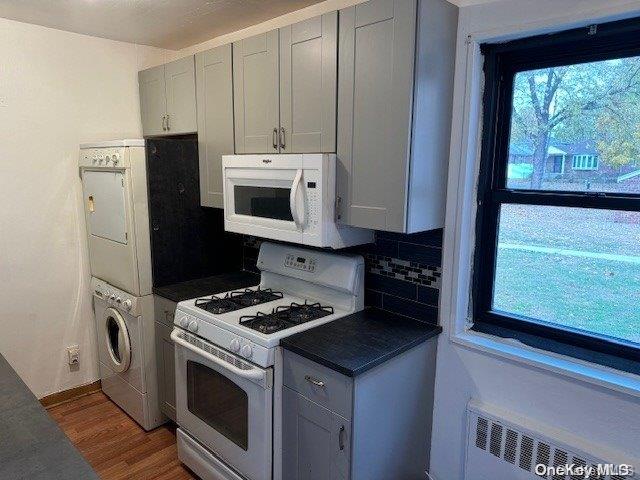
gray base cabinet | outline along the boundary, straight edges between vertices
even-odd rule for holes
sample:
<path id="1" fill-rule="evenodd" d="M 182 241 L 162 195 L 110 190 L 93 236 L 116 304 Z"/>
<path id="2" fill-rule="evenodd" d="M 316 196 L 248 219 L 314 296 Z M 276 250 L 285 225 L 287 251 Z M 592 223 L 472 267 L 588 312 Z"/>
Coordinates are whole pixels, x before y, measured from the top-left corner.
<path id="1" fill-rule="evenodd" d="M 371 0 L 339 11 L 338 124 L 337 152 L 339 163 L 336 194 L 340 197 L 339 219 L 343 223 L 357 227 L 409 233 L 443 227 L 444 221 L 444 206 L 449 148 L 457 17 L 457 8 L 444 0 L 407 0 Z"/>
<path id="2" fill-rule="evenodd" d="M 233 92 L 232 69 L 232 48 L 230 43 L 196 55 L 196 84 L 198 111 L 198 144 L 201 205 L 208 207 L 223 208 L 222 155 L 234 154 Z"/>
<path id="3" fill-rule="evenodd" d="M 170 337 L 171 332 L 173 328 L 173 320 L 177 304 L 162 297 L 154 295 L 155 326 L 156 344 L 156 354 L 158 385 L 158 398 L 161 411 L 168 417 L 175 422 L 176 417 L 175 370 L 174 345 Z"/>
<path id="4" fill-rule="evenodd" d="M 196 132 L 197 128 L 196 115 L 195 76 L 194 57 L 190 56 L 156 67 L 139 72 L 139 85 L 141 108 L 141 117 L 144 136 L 158 136 L 182 134 Z"/>
<path id="5" fill-rule="evenodd" d="M 311 401 L 302 395 L 284 386 L 283 395 L 283 409 L 286 413 L 287 420 L 283 426 L 283 443 L 288 447 L 283 450 L 283 478 L 294 480 L 338 480 L 349 478 L 350 454 L 350 422 L 337 414 Z"/>
<path id="6" fill-rule="evenodd" d="M 282 478 L 288 480 L 388 480 L 392 479 L 424 480 L 429 461 L 437 339 L 433 338 L 354 378 L 347 377 L 285 349 L 283 358 L 282 427 Z"/>

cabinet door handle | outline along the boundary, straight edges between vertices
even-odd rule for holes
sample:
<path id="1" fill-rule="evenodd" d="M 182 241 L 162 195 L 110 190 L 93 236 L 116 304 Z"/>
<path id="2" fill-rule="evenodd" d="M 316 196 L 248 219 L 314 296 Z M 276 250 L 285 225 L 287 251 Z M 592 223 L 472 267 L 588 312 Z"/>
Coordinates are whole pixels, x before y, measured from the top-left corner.
<path id="1" fill-rule="evenodd" d="M 162 120 L 162 127 L 163 131 L 165 131 L 167 130 L 166 125 L 166 115 L 163 115 Z"/>
<path id="2" fill-rule="evenodd" d="M 285 135 L 285 131 L 284 127 L 281 127 L 280 130 L 280 134 L 279 138 L 280 144 L 280 148 L 284 150 L 286 148 Z"/>
<path id="3" fill-rule="evenodd" d="M 318 387 L 322 388 L 326 385 L 325 384 L 324 382 L 313 377 L 309 375 L 305 375 L 305 380 L 309 382 Z"/>
<path id="4" fill-rule="evenodd" d="M 344 439 L 345 429 L 344 425 L 342 425 L 339 431 L 338 437 L 339 441 L 339 448 L 341 451 L 344 450 L 345 446 Z"/>
<path id="5" fill-rule="evenodd" d="M 170 129 L 170 115 L 167 114 L 166 117 L 166 128 L 168 132 Z"/>
<path id="6" fill-rule="evenodd" d="M 278 129 L 276 128 L 274 128 L 272 134 L 272 145 L 274 150 L 277 150 L 278 148 L 278 142 L 277 138 L 278 134 Z"/>

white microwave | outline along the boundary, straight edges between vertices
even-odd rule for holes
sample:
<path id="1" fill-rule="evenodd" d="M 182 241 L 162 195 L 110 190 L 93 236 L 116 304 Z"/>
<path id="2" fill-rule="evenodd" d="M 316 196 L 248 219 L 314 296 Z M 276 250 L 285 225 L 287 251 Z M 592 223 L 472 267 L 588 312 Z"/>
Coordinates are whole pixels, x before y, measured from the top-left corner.
<path id="1" fill-rule="evenodd" d="M 285 154 L 273 155 L 223 155 L 223 183 L 225 230 L 265 238 L 312 246 L 338 248 L 374 242 L 373 231 L 365 229 L 337 225 L 335 217 L 336 158 L 334 154 Z"/>

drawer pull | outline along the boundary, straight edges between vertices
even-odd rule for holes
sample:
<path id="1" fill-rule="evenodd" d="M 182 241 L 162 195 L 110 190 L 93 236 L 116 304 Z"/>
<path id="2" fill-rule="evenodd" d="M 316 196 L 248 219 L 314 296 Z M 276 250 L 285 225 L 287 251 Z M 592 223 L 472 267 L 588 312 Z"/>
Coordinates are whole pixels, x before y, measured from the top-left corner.
<path id="1" fill-rule="evenodd" d="M 309 375 L 305 375 L 305 380 L 320 388 L 324 388 L 325 384 L 324 382 L 317 379 Z"/>

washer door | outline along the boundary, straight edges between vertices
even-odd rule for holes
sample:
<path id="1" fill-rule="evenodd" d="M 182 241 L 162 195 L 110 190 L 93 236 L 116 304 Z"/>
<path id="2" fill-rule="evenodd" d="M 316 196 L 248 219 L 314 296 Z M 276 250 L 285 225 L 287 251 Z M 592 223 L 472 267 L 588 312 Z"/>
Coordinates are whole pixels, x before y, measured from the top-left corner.
<path id="1" fill-rule="evenodd" d="M 129 334 L 125 320 L 119 312 L 113 308 L 106 308 L 103 318 L 103 339 L 106 343 L 107 349 L 109 356 L 110 367 L 114 372 L 119 373 L 125 372 L 129 368 L 131 361 L 131 346 Z"/>

